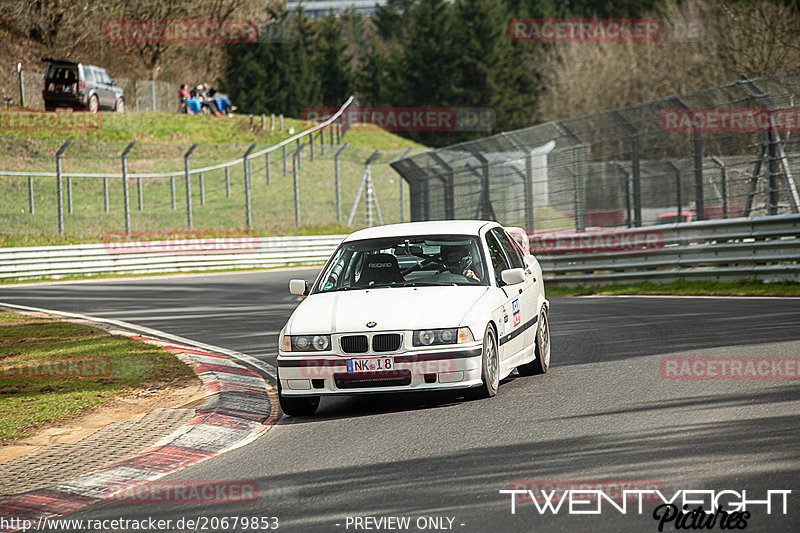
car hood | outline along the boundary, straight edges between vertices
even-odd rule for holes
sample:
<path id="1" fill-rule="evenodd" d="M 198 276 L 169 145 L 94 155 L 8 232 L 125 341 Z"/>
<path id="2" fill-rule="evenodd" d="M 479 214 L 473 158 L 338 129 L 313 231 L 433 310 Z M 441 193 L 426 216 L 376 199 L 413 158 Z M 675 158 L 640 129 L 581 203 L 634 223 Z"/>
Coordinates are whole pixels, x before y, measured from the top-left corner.
<path id="1" fill-rule="evenodd" d="M 287 325 L 286 332 L 293 335 L 304 334 L 321 334 L 366 331 L 368 321 L 377 323 L 371 331 L 383 331 L 457 327 L 465 315 L 488 290 L 486 286 L 444 286 L 440 287 L 410 287 L 344 291 L 309 296 L 296 308 Z"/>

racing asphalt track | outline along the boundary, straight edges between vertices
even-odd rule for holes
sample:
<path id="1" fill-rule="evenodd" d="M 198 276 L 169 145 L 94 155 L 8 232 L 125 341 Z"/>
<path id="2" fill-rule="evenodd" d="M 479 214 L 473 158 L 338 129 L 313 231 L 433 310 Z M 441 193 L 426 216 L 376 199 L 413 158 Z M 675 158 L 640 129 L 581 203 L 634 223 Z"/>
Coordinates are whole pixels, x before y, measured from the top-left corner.
<path id="1" fill-rule="evenodd" d="M 797 380 L 676 381 L 662 379 L 659 365 L 663 356 L 800 356 L 800 299 L 591 297 L 551 299 L 552 367 L 545 376 L 509 378 L 494 399 L 473 401 L 437 394 L 324 399 L 316 417 L 286 418 L 253 443 L 165 478 L 170 481 L 252 480 L 260 484 L 257 502 L 237 505 L 152 503 L 135 506 L 102 501 L 67 516 L 76 519 L 278 516 L 281 531 L 365 531 L 346 526 L 348 516 L 412 516 L 409 531 L 418 531 L 415 520 L 425 516 L 454 518 L 452 530 L 467 532 L 543 531 L 659 531 L 651 514 L 655 504 L 645 504 L 642 516 L 630 505 L 625 516 L 607 504 L 600 515 L 539 514 L 531 503 L 520 503 L 512 516 L 509 497 L 498 493 L 515 480 L 654 480 L 669 498 L 678 490 L 747 490 L 749 499 L 764 499 L 767 490 L 792 490 L 786 516 L 777 504 L 768 515 L 763 505 L 752 508 L 746 531 L 800 531 L 800 391 Z M 288 295 L 287 282 L 292 277 L 314 278 L 315 269 L 0 287 L 0 301 L 122 320 L 255 356 L 274 365 L 278 332 L 297 302 Z M 676 531 L 672 522 L 663 531 Z"/>

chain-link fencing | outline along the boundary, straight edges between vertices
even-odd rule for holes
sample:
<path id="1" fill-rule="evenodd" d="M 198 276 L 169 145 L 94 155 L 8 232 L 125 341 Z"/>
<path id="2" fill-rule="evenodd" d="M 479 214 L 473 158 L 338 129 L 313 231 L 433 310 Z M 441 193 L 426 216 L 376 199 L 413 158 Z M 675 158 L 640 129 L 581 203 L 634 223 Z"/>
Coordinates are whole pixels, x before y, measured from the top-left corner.
<path id="1" fill-rule="evenodd" d="M 800 161 L 797 133 L 800 129 L 800 71 L 756 79 L 746 79 L 689 94 L 581 117 L 565 119 L 411 156 L 391 164 L 411 186 L 411 220 L 462 219 L 478 218 L 496 220 L 508 226 L 521 226 L 529 231 L 551 229 L 584 229 L 594 227 L 637 227 L 672 222 L 792 213 L 797 213 L 800 202 L 796 180 Z"/>

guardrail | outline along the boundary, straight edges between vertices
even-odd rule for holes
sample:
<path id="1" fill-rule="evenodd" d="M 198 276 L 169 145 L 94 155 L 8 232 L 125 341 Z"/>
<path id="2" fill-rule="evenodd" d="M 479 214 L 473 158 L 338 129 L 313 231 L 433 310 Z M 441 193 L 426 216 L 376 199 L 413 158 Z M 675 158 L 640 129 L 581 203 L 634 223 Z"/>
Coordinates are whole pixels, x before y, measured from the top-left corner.
<path id="1" fill-rule="evenodd" d="M 93 244 L 14 248 L 0 248 L 0 279 L 18 279 L 55 278 L 78 275 L 119 274 L 136 274 L 229 269 L 260 268 L 322 264 L 345 236 L 341 235 L 326 236 L 200 239 L 191 239 L 138 242 L 112 242 Z"/>
<path id="2" fill-rule="evenodd" d="M 660 226 L 632 230 L 535 233 L 530 248 L 540 262 L 549 284 L 590 284 L 646 281 L 665 282 L 683 279 L 726 280 L 748 278 L 767 280 L 800 280 L 800 214 L 769 217 L 732 219 Z M 23 279 L 105 274 L 132 274 L 311 265 L 322 264 L 346 235 L 327 236 L 201 239 L 192 239 L 15 248 L 0 248 L 0 279 Z"/>
<path id="3" fill-rule="evenodd" d="M 542 266 L 548 282 L 562 285 L 599 284 L 605 283 L 666 282 L 685 279 L 704 280 L 729 280 L 745 278 L 767 280 L 800 280 L 800 215 L 732 219 L 667 225 L 614 232 L 599 232 L 534 234 L 532 250 Z"/>

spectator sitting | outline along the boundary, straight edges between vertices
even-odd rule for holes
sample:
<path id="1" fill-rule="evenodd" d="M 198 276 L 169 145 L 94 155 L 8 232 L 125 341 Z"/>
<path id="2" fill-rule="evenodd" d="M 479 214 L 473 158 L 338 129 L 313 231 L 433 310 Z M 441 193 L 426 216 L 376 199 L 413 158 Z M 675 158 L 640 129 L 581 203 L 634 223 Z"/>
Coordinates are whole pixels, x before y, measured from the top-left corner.
<path id="1" fill-rule="evenodd" d="M 230 100 L 227 96 L 218 93 L 216 89 L 213 86 L 209 91 L 208 96 L 212 98 L 221 114 L 220 116 L 226 114 L 231 116 L 231 111 L 236 110 L 235 106 L 232 106 Z"/>
<path id="2" fill-rule="evenodd" d="M 185 84 L 181 84 L 179 91 L 180 103 L 179 108 L 179 112 L 184 113 L 188 113 L 188 106 L 187 102 L 191 97 L 191 96 L 187 89 Z"/>

